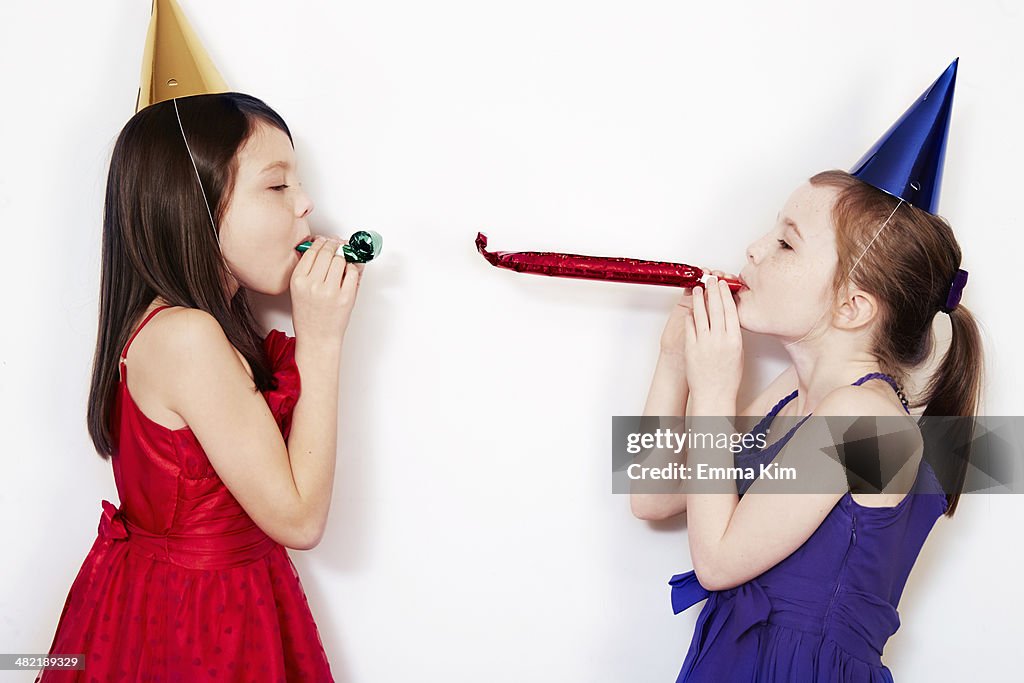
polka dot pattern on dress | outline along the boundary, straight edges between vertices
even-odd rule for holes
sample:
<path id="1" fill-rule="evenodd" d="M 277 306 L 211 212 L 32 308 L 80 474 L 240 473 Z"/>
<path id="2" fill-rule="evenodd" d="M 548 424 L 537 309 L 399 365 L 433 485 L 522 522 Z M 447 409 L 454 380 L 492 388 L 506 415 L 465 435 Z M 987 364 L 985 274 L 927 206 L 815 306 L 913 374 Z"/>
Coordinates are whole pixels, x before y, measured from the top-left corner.
<path id="1" fill-rule="evenodd" d="M 111 460 L 122 506 L 104 501 L 98 535 L 70 588 L 49 653 L 84 653 L 86 670 L 40 671 L 35 681 L 148 681 L 159 683 L 207 681 L 246 682 L 333 681 L 327 656 L 297 571 L 285 548 L 258 529 L 218 477 L 194 435 L 187 428 L 171 430 L 148 419 L 130 399 L 123 374 L 114 414 L 119 444 Z M 295 339 L 275 329 L 263 341 L 278 386 L 263 393 L 285 439 L 301 386 L 294 358 Z"/>

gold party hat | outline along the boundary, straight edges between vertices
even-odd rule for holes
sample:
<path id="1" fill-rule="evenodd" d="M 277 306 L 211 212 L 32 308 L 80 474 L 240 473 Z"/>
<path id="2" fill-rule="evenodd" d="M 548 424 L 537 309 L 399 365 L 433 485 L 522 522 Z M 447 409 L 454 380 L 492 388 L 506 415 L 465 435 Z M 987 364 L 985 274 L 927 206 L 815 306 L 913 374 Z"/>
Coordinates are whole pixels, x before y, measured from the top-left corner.
<path id="1" fill-rule="evenodd" d="M 175 0 L 154 0 L 143 58 L 140 85 L 137 99 L 136 112 L 150 105 L 177 97 L 229 91 L 227 85 L 209 57 L 178 4 Z"/>

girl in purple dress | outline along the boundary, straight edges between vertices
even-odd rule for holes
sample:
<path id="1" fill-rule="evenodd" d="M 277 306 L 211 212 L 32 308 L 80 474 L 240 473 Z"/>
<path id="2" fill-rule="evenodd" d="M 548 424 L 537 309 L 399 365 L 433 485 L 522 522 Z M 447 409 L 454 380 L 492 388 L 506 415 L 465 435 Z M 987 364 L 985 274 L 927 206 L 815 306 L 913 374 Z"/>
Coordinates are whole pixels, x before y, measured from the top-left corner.
<path id="1" fill-rule="evenodd" d="M 673 415 L 686 405 L 686 416 L 765 416 L 750 433 L 765 436 L 766 448 L 750 448 L 735 455 L 737 467 L 773 462 L 796 466 L 801 475 L 815 466 L 802 458 L 816 453 L 823 462 L 821 434 L 799 430 L 808 416 L 907 415 L 911 406 L 927 405 L 923 415 L 975 415 L 978 402 L 982 361 L 979 334 L 973 317 L 961 304 L 951 308 L 951 346 L 921 398 L 909 405 L 900 387 L 909 370 L 927 358 L 933 345 L 931 321 L 946 306 L 950 283 L 960 264 L 960 249 L 947 223 L 906 203 L 893 213 L 898 200 L 840 170 L 818 174 L 792 194 L 773 228 L 747 248 L 747 264 L 740 275 L 748 287 L 735 294 L 715 279 L 683 296 L 667 323 L 644 415 Z M 885 642 L 900 627 L 897 604 L 916 557 L 936 519 L 954 512 L 960 491 L 945 493 L 921 451 L 878 455 L 908 462 L 890 483 L 894 493 L 859 493 L 844 489 L 845 475 L 815 470 L 816 480 L 838 483 L 829 493 L 752 495 L 772 492 L 768 481 L 738 480 L 737 495 L 632 493 L 633 514 L 643 519 L 663 519 L 687 510 L 690 551 L 695 570 L 672 578 L 672 604 L 677 613 L 707 597 L 678 681 L 812 681 L 880 683 L 893 680 L 880 658 Z M 737 412 L 736 398 L 742 373 L 740 328 L 777 337 L 784 342 L 793 364 L 746 407 Z M 852 279 L 826 317 L 818 318 L 836 287 L 834 272 L 847 273 L 872 234 L 892 214 L 891 220 L 863 256 Z M 775 416 L 805 416 L 780 438 L 766 433 Z"/>
<path id="2" fill-rule="evenodd" d="M 656 493 L 633 486 L 632 511 L 640 519 L 663 519 L 686 511 L 693 570 L 671 578 L 671 601 L 676 614 L 706 598 L 677 682 L 778 682 L 881 683 L 894 680 L 881 658 L 886 641 L 901 626 L 897 608 L 905 583 L 926 538 L 940 515 L 952 516 L 962 489 L 966 458 L 955 467 L 950 485 L 941 486 L 910 408 L 924 406 L 923 416 L 976 416 L 980 396 L 983 359 L 977 323 L 959 301 L 967 271 L 960 270 L 961 250 L 948 223 L 935 214 L 940 167 L 894 190 L 873 163 L 890 151 L 884 137 L 855 172 L 827 171 L 813 176 L 790 196 L 771 230 L 748 246 L 741 278 L 748 287 L 734 294 L 717 277 L 685 294 L 670 316 L 661 339 L 661 351 L 644 414 L 651 416 L 685 415 L 688 430 L 694 417 L 721 421 L 723 416 L 764 416 L 750 432 L 755 445 L 734 455 L 727 449 L 690 449 L 684 456 L 714 465 L 758 468 L 762 463 L 789 466 L 817 482 L 813 493 L 786 493 L 783 482 L 738 479 L 735 493 L 697 493 L 692 483 Z M 911 439 L 878 442 L 877 457 L 883 471 L 895 472 L 880 492 L 859 491 L 835 460 L 823 455 L 834 442 L 820 420 L 801 429 L 812 413 L 819 416 L 889 416 L 910 421 Z M 736 405 L 743 364 L 741 329 L 780 338 L 793 363 L 746 407 Z M 929 358 L 934 342 L 931 323 L 941 310 L 951 318 L 951 346 L 920 395 L 909 402 L 901 389 L 911 370 Z M 643 465 L 657 467 L 680 459 L 669 448 L 649 453 Z M 776 416 L 799 418 L 789 430 L 768 430 Z"/>

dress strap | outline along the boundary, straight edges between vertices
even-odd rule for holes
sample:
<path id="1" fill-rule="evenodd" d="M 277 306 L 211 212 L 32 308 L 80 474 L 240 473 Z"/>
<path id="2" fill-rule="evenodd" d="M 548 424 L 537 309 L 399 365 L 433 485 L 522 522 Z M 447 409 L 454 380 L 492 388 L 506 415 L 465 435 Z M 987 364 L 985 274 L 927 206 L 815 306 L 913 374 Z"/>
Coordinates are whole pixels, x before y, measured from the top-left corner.
<path id="1" fill-rule="evenodd" d="M 852 385 L 859 385 L 871 379 L 883 379 L 890 384 L 897 394 L 904 408 L 908 414 L 910 413 L 908 403 L 902 390 L 898 384 L 890 375 L 879 372 L 874 372 L 866 375 L 853 382 Z M 758 425 L 758 427 L 765 423 L 769 423 L 785 405 L 798 395 L 798 390 L 794 390 L 792 393 L 778 401 L 768 414 L 764 417 Z"/>
<path id="2" fill-rule="evenodd" d="M 778 401 L 768 414 L 763 417 L 754 428 L 751 433 L 761 433 L 773 420 L 780 410 L 798 394 L 798 390 L 795 390 L 787 396 Z"/>
<path id="3" fill-rule="evenodd" d="M 859 385 L 870 379 L 883 379 L 893 388 L 901 402 L 906 412 L 910 413 L 908 402 L 899 384 L 889 374 L 878 372 L 872 372 L 862 377 L 853 383 L 853 385 Z"/>
<path id="4" fill-rule="evenodd" d="M 172 306 L 169 305 L 162 305 L 151 311 L 136 329 L 130 337 L 121 354 L 120 361 L 124 363 L 129 347 L 137 335 L 155 314 L 164 309 Z"/>
<path id="5" fill-rule="evenodd" d="M 798 390 L 795 390 L 779 401 L 776 404 L 771 410 L 766 417 L 766 419 L 773 419 L 783 407 L 794 398 L 798 395 Z"/>

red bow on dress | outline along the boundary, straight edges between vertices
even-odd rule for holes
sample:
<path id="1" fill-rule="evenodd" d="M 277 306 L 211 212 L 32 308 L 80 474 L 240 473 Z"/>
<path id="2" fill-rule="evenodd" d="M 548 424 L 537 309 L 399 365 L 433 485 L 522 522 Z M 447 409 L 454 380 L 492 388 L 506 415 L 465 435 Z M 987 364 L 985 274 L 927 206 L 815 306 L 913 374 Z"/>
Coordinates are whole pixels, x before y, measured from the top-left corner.
<path id="1" fill-rule="evenodd" d="M 102 502 L 103 511 L 98 530 L 99 536 L 112 540 L 120 540 L 128 538 L 128 532 L 124 515 L 121 509 L 116 507 L 109 501 L 104 499 Z"/>

